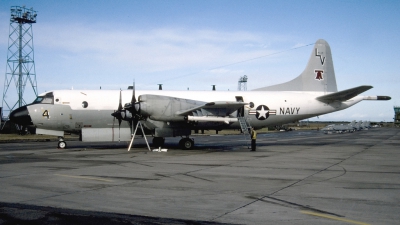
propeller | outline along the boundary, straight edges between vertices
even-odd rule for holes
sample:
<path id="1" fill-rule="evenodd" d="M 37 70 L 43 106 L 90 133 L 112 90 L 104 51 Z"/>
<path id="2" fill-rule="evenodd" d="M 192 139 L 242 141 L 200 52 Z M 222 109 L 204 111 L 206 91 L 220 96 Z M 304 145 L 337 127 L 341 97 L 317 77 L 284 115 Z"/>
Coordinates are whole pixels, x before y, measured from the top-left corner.
<path id="1" fill-rule="evenodd" d="M 140 111 L 140 107 L 139 102 L 136 102 L 135 89 L 135 83 L 133 83 L 133 88 L 131 102 L 127 103 L 123 106 L 122 105 L 122 90 L 120 90 L 120 92 L 118 110 L 114 111 L 111 115 L 118 120 L 119 128 L 120 129 L 121 124 L 122 120 L 128 121 L 130 124 L 131 129 L 131 133 L 133 133 L 133 130 L 136 126 L 138 122 L 142 117 L 139 112 Z"/>
<path id="2" fill-rule="evenodd" d="M 122 120 L 128 121 L 131 130 L 132 136 L 132 138 L 128 148 L 128 152 L 131 149 L 136 132 L 140 125 L 141 131 L 142 129 L 142 133 L 150 152 L 150 146 L 148 142 L 141 123 L 140 124 L 140 120 L 144 120 L 145 118 L 140 113 L 140 102 L 137 102 L 135 92 L 135 82 L 133 82 L 132 91 L 132 97 L 131 102 L 127 103 L 122 108 L 122 89 L 119 94 L 119 99 L 118 110 L 117 110 L 110 114 L 114 117 L 113 123 L 113 127 L 114 129 L 114 125 L 115 119 L 118 119 L 119 129 L 121 132 L 121 124 Z"/>
<path id="3" fill-rule="evenodd" d="M 140 121 L 146 119 L 141 115 L 140 110 L 140 102 L 137 102 L 137 100 L 135 94 L 135 82 L 133 82 L 132 91 L 132 98 L 130 103 L 125 104 L 124 109 L 130 112 L 132 116 L 129 122 L 131 126 L 131 130 L 132 138 L 128 148 L 128 151 L 130 151 L 132 145 L 135 137 L 135 135 L 139 127 L 141 128 L 142 134 L 146 142 L 149 151 L 151 151 L 150 147 L 147 140 L 143 127 Z"/>
<path id="4" fill-rule="evenodd" d="M 141 125 L 139 121 L 145 119 L 140 113 L 140 104 L 137 100 L 135 94 L 135 84 L 133 81 L 132 95 L 131 102 L 125 104 L 123 108 L 122 103 L 122 91 L 120 91 L 118 110 L 111 114 L 114 118 L 114 122 L 116 117 L 117 120 L 118 118 L 119 126 L 119 131 L 121 124 L 122 120 L 127 121 L 129 122 L 131 131 L 131 134 L 134 135 L 140 124 L 140 126 L 142 131 L 142 135 L 143 135 L 145 139 L 149 149 L 150 151 L 150 148 L 148 144 L 147 139 L 144 133 L 143 127 Z M 133 142 L 134 137 L 132 135 L 131 143 L 129 148 L 130 150 L 131 145 Z"/>

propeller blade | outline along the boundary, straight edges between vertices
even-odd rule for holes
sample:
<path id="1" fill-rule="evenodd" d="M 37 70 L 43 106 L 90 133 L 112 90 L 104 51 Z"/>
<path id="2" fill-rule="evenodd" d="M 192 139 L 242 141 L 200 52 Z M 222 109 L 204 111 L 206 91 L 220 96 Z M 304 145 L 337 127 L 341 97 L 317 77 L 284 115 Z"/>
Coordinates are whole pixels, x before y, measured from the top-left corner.
<path id="1" fill-rule="evenodd" d="M 119 120 L 119 138 L 118 136 L 119 140 L 118 140 L 120 143 L 120 128 L 121 120 Z"/>
<path id="2" fill-rule="evenodd" d="M 115 111 L 114 109 L 114 113 L 110 114 L 114 117 L 113 119 L 112 130 L 112 141 L 114 141 L 114 128 L 115 120 L 115 116 L 113 115 L 115 112 Z"/>
<path id="3" fill-rule="evenodd" d="M 118 119 L 119 127 L 120 128 L 122 120 L 123 119 L 119 117 Z"/>
<path id="4" fill-rule="evenodd" d="M 122 112 L 123 114 L 122 109 L 123 111 L 122 102 L 122 90 L 120 90 L 119 104 L 118 109 L 119 110 L 115 111 L 111 114 L 114 118 L 113 123 L 113 127 L 114 129 L 115 118 L 119 119 L 118 120 L 119 130 L 119 140 L 120 138 L 120 128 L 123 117 L 122 119 Z"/>
<path id="5" fill-rule="evenodd" d="M 115 110 L 114 109 L 114 113 L 110 114 L 114 117 L 113 120 L 113 124 L 112 128 L 114 128 L 115 121 L 115 117 L 117 117 L 113 114 L 115 114 Z"/>
<path id="6" fill-rule="evenodd" d="M 131 105 L 135 105 L 133 104 L 136 103 L 135 90 L 135 82 L 133 82 L 133 90 L 132 94 Z"/>
<path id="7" fill-rule="evenodd" d="M 124 107 L 127 110 L 132 113 L 133 118 L 134 117 L 138 116 L 139 111 L 136 107 L 136 104 L 140 104 L 139 103 L 135 101 L 137 101 L 135 91 L 135 82 L 133 82 L 132 91 L 132 98 L 130 103 L 126 103 Z"/>
<path id="8" fill-rule="evenodd" d="M 122 104 L 122 90 L 120 90 L 119 106 L 118 107 L 119 117 L 117 118 L 119 123 L 119 142 L 120 140 L 120 128 L 122 120 L 122 116 L 121 111 L 123 109 Z"/>
<path id="9" fill-rule="evenodd" d="M 118 111 L 121 111 L 123 107 L 122 106 L 122 90 L 120 90 L 120 95 L 119 102 Z"/>

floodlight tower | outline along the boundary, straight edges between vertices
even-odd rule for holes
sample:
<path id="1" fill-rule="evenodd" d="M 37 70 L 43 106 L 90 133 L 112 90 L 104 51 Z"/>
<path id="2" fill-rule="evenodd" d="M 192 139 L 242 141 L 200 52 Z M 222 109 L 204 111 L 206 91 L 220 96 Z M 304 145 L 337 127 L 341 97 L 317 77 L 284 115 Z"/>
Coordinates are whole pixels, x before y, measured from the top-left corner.
<path id="1" fill-rule="evenodd" d="M 238 89 L 239 91 L 244 90 L 242 91 L 247 91 L 247 75 L 243 75 L 245 76 L 240 77 L 238 83 Z"/>
<path id="2" fill-rule="evenodd" d="M 7 57 L 7 66 L 6 70 L 2 102 L 3 114 L 7 120 L 8 119 L 9 113 L 18 106 L 20 107 L 26 104 L 26 103 L 23 97 L 26 85 L 30 85 L 35 96 L 31 96 L 36 98 L 37 94 L 37 86 L 34 59 L 33 37 L 32 24 L 36 22 L 37 12 L 31 8 L 29 9 L 24 6 L 13 6 L 11 9 L 11 14 L 9 32 L 9 37 Z M 13 82 L 17 90 L 11 90 L 10 87 Z"/>

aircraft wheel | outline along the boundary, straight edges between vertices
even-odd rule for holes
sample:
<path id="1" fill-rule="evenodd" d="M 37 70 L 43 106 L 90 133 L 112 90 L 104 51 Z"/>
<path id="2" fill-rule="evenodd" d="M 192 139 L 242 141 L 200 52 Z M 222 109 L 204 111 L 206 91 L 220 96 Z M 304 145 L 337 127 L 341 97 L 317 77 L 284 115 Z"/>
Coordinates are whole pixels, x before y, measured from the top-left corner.
<path id="1" fill-rule="evenodd" d="M 164 145 L 165 141 L 166 140 L 162 137 L 154 137 L 152 142 L 154 147 L 159 148 L 157 147 L 162 147 Z"/>
<path id="2" fill-rule="evenodd" d="M 184 138 L 180 140 L 179 144 L 183 150 L 187 150 L 192 149 L 194 145 L 194 141 L 192 139 L 188 138 Z"/>
<path id="3" fill-rule="evenodd" d="M 63 149 L 65 149 L 67 145 L 65 141 L 61 141 L 59 142 L 58 143 L 58 148 Z"/>

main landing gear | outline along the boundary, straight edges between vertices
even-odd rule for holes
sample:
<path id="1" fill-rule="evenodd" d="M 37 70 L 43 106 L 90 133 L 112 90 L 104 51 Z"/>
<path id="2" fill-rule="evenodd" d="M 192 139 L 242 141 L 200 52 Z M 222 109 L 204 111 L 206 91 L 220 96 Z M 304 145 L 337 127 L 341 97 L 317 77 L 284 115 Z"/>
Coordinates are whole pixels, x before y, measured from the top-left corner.
<path id="1" fill-rule="evenodd" d="M 65 142 L 63 137 L 59 136 L 61 137 L 58 137 L 59 141 L 58 144 L 58 148 L 61 149 L 65 149 L 67 146 L 66 142 Z"/>
<path id="2" fill-rule="evenodd" d="M 194 140 L 187 137 L 186 138 L 182 138 L 179 142 L 179 146 L 184 150 L 188 150 L 193 148 L 194 144 Z"/>

